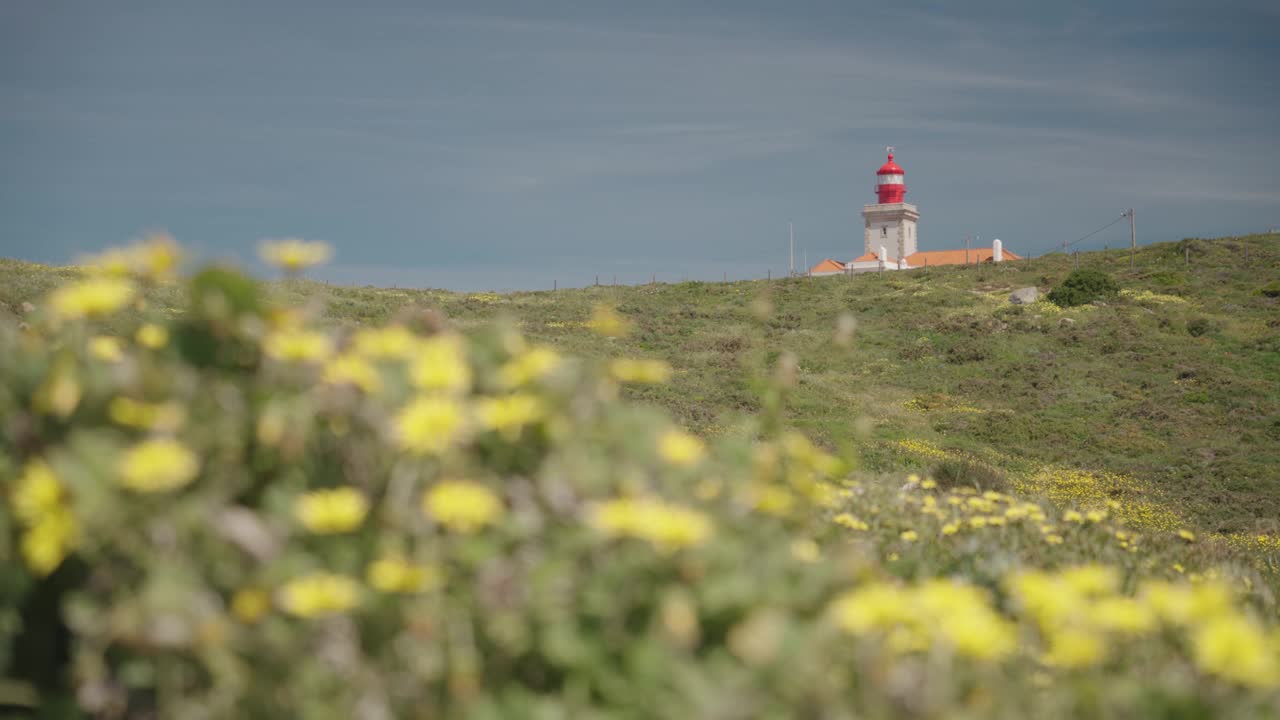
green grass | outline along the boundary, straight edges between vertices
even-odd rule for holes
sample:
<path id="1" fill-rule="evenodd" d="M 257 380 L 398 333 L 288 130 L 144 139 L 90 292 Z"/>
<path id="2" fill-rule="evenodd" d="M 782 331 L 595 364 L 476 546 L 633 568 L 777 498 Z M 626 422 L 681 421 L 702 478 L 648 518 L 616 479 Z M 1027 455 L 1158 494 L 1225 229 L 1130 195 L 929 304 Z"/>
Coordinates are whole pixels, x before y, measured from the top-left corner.
<path id="1" fill-rule="evenodd" d="M 1050 467 L 1119 475 L 1135 481 L 1130 493 L 1170 509 L 1189 527 L 1222 534 L 1280 531 L 1280 300 L 1259 292 L 1280 280 L 1280 235 L 1257 235 L 1213 240 L 1192 239 L 1143 247 L 1131 271 L 1127 251 L 1082 253 L 1079 265 L 1110 272 L 1128 294 L 1104 305 L 1058 310 L 1051 306 L 1012 306 L 1007 293 L 1032 284 L 1045 293 L 1072 270 L 1073 260 L 1060 255 L 975 269 L 951 267 L 862 276 L 592 288 L 497 295 L 332 286 L 304 281 L 273 284 L 273 292 L 323 303 L 325 313 L 338 323 L 379 323 L 401 316 L 437 309 L 463 330 L 505 316 L 531 338 L 577 356 L 636 356 L 668 359 L 677 372 L 671 384 L 632 392 L 633 396 L 664 406 L 696 432 L 714 436 L 759 407 L 748 373 L 790 351 L 799 359 L 796 383 L 788 400 L 790 422 L 831 447 L 856 446 L 867 470 L 932 469 L 958 458 L 977 463 L 984 478 L 1025 476 Z M 21 316 L 23 301 L 38 303 L 47 290 L 78 272 L 0 259 L 0 315 Z M 597 304 L 611 305 L 634 322 L 634 332 L 624 339 L 602 339 L 583 325 Z M 948 462 L 895 448 L 892 440 L 918 439 L 949 453 Z M 845 313 L 858 322 L 850 344 L 832 341 L 838 318 Z M 180 308 L 181 298 L 161 287 L 150 301 Z"/>

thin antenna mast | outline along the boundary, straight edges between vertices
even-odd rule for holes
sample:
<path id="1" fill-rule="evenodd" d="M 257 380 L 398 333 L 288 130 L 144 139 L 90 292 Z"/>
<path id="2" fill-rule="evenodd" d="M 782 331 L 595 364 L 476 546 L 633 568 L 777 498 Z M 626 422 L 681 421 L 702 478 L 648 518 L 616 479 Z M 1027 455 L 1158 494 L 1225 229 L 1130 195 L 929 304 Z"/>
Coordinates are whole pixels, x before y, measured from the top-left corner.
<path id="1" fill-rule="evenodd" d="M 794 261 L 794 234 L 793 223 L 789 222 L 790 248 L 790 276 L 795 276 Z"/>

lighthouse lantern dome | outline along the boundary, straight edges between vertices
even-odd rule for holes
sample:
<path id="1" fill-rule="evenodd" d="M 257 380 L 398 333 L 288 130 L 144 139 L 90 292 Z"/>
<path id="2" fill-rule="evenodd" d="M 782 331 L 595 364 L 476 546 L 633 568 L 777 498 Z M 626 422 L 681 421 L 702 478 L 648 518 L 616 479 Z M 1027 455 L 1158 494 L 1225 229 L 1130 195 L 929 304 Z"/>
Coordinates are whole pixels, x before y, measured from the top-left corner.
<path id="1" fill-rule="evenodd" d="M 877 172 L 877 182 L 876 191 L 879 204 L 899 203 L 903 202 L 906 193 L 905 174 L 902 168 L 894 162 L 894 148 L 890 146 L 886 149 L 888 157 L 887 161 Z"/>

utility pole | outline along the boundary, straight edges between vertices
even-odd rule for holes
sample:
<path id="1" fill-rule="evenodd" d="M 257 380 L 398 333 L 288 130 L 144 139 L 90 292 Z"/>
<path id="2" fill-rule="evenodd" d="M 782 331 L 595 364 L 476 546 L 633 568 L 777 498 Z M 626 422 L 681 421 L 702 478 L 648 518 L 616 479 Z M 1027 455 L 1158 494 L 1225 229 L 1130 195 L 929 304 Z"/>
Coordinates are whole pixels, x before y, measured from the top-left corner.
<path id="1" fill-rule="evenodd" d="M 794 234 L 793 223 L 789 222 L 790 250 L 790 258 L 789 262 L 790 268 L 789 272 L 790 276 L 795 276 L 794 261 Z"/>
<path id="2" fill-rule="evenodd" d="M 803 266 L 806 270 L 806 275 L 807 275 L 809 267 L 807 261 L 807 249 L 803 253 Z"/>
<path id="3" fill-rule="evenodd" d="M 1128 211 L 1128 215 L 1130 220 L 1131 240 L 1131 245 L 1130 262 L 1131 270 L 1135 268 L 1136 235 L 1134 215 L 1134 211 L 1131 207 Z"/>
<path id="4" fill-rule="evenodd" d="M 965 239 L 965 263 L 966 267 L 969 263 L 970 257 L 969 251 L 970 247 L 970 235 L 966 234 Z"/>

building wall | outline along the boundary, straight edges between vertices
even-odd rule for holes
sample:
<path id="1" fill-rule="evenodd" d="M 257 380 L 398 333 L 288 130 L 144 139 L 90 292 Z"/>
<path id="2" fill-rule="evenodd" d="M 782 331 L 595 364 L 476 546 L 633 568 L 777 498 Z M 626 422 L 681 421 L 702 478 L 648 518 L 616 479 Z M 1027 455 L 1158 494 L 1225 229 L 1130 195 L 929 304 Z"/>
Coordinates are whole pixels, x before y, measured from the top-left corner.
<path id="1" fill-rule="evenodd" d="M 914 253 L 918 250 L 917 226 L 918 212 L 915 207 L 906 203 L 880 205 L 869 205 L 864 207 L 864 253 L 878 253 L 881 246 L 886 249 L 887 260 L 894 261 Z"/>

